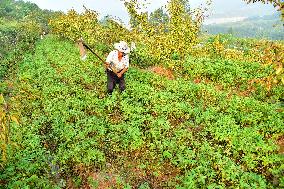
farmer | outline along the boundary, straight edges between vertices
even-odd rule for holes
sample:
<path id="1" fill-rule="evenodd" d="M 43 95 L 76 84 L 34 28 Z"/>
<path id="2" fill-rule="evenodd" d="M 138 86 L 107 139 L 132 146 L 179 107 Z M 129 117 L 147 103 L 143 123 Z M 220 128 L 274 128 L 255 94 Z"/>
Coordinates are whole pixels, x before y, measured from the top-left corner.
<path id="1" fill-rule="evenodd" d="M 130 49 L 125 41 L 121 41 L 118 43 L 114 44 L 114 46 L 115 50 L 111 51 L 107 57 L 105 64 L 106 71 L 107 75 L 107 90 L 108 94 L 112 94 L 114 88 L 118 82 L 119 86 L 121 92 L 125 90 L 126 86 L 125 85 L 125 81 L 124 76 L 125 72 L 127 72 L 129 65 L 129 57 Z"/>

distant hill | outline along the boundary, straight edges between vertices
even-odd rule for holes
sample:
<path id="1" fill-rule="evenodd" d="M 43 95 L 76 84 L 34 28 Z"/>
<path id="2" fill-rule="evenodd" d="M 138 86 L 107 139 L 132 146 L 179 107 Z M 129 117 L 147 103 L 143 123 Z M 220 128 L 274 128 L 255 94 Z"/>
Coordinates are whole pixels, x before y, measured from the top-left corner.
<path id="1" fill-rule="evenodd" d="M 39 39 L 40 35 L 43 31 L 47 32 L 49 31 L 48 22 L 49 19 L 61 13 L 47 10 L 43 10 L 39 8 L 36 4 L 19 0 L 0 0 L 0 82 L 8 72 L 9 74 L 9 69 L 17 62 L 21 61 L 23 53 L 33 49 L 36 41 Z M 1 83 L 0 85 L 0 93 L 1 91 Z"/>
<path id="2" fill-rule="evenodd" d="M 204 25 L 203 27 L 203 31 L 210 34 L 232 34 L 237 37 L 254 38 L 265 38 L 273 40 L 284 40 L 284 22 L 282 21 L 281 21 L 279 13 L 276 13 L 276 14 L 264 16 L 255 16 L 247 18 L 241 21 L 223 23 L 219 24 L 212 24 Z"/>
<path id="3" fill-rule="evenodd" d="M 0 3 L 0 18 L 11 19 L 16 20 L 14 19 L 18 20 L 22 19 L 27 16 L 33 12 L 38 12 L 42 11 L 36 4 L 28 2 L 12 0 L 1 0 Z"/>
<path id="4" fill-rule="evenodd" d="M 53 17 L 61 13 L 57 11 L 45 10 L 40 9 L 35 3 L 27 2 L 25 2 L 21 0 L 0 0 L 0 22 L 2 22 L 6 24 L 10 22 L 23 22 L 32 21 L 37 23 L 41 25 L 41 27 L 45 30 L 47 30 L 48 26 L 48 20 Z"/>

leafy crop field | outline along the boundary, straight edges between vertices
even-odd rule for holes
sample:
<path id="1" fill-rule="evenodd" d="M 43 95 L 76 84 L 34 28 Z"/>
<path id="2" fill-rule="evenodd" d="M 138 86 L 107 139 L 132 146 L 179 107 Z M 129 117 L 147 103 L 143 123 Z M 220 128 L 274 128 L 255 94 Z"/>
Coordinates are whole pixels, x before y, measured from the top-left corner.
<path id="1" fill-rule="evenodd" d="M 194 188 L 284 188 L 284 68 L 284 41 L 276 41 L 236 38 L 231 35 L 223 35 L 209 36 L 201 32 L 201 28 L 212 1 L 207 1 L 204 5 L 194 9 L 189 9 L 190 5 L 188 0 L 169 0 L 167 5 L 150 13 L 144 12 L 147 1 L 129 0 L 121 0 L 129 16 L 131 29 L 127 28 L 118 20 L 111 17 L 99 18 L 99 13 L 85 7 L 82 14 L 70 9 L 67 13 L 42 10 L 35 4 L 22 1 L 6 0 L 0 2 L 0 153 L 0 188 L 95 188 L 99 189 L 114 188 L 156 189 L 165 188 L 189 189 Z M 122 94 L 117 89 L 110 97 L 106 92 L 106 73 L 99 60 L 89 54 L 87 61 L 81 61 L 78 47 L 73 43 L 82 37 L 103 59 L 111 51 L 114 42 L 123 40 L 130 44 L 134 42 L 137 48 L 130 55 L 130 68 L 126 75 L 127 89 Z"/>
<path id="2" fill-rule="evenodd" d="M 284 157 L 280 150 L 279 141 L 283 140 L 284 122 L 283 105 L 273 102 L 283 95 L 283 88 L 279 87 L 269 94 L 263 93 L 260 85 L 251 85 L 255 88 L 244 95 L 244 91 L 248 89 L 248 81 L 269 75 L 274 69 L 269 67 L 264 68 L 258 63 L 252 63 L 217 59 L 189 57 L 174 79 L 168 79 L 142 68 L 134 61 L 126 75 L 127 89 L 122 95 L 116 90 L 112 96 L 106 95 L 106 75 L 103 67 L 96 58 L 89 57 L 88 61 L 83 62 L 79 59 L 77 46 L 67 41 L 50 36 L 36 45 L 35 54 L 26 55 L 19 66 L 10 103 L 14 118 L 11 124 L 11 143 L 7 153 L 10 158 L 0 175 L 0 183 L 9 188 L 64 188 L 68 187 L 87 188 L 103 188 L 108 186 L 112 188 L 270 188 L 284 188 Z"/>

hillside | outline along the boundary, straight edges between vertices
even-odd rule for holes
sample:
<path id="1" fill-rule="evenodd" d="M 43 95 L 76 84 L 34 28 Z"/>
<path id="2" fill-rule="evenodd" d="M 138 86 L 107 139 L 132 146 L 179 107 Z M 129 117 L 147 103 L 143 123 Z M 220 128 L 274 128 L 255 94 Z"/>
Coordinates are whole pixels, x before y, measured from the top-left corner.
<path id="1" fill-rule="evenodd" d="M 78 14 L 74 9 L 64 13 L 41 10 L 34 4 L 11 0 L 2 0 L 0 4 L 0 130 L 0 188 L 35 188 L 46 189 L 63 188 L 104 189 L 108 188 L 131 189 L 151 189 L 174 188 L 178 189 L 199 188 L 284 188 L 284 182 L 284 103 L 284 70 L 283 41 L 277 41 L 237 38 L 231 35 L 200 35 L 200 28 L 202 21 L 199 9 L 195 12 L 199 17 L 194 17 L 189 13 L 187 1 L 175 0 L 169 1 L 169 13 L 168 17 L 160 8 L 148 19 L 147 14 L 136 9 L 140 5 L 135 1 L 124 2 L 131 19 L 132 30 L 127 29 L 113 18 L 107 17 L 101 22 L 97 12 L 86 8 L 84 12 Z M 123 40 L 130 44 L 134 42 L 136 47 L 130 54 L 130 67 L 126 75 L 126 91 L 120 93 L 117 87 L 112 95 L 106 93 L 107 76 L 101 62 L 89 52 L 86 61 L 81 60 L 78 45 L 74 42 L 81 38 L 104 59 L 113 47 L 113 43 Z M 44 31 L 50 32 L 46 35 L 41 36 Z"/>
<path id="2" fill-rule="evenodd" d="M 280 14 L 276 14 L 272 15 L 269 15 L 261 17 L 257 16 L 247 18 L 242 21 L 224 23 L 222 24 L 214 24 L 206 25 L 203 27 L 203 31 L 205 31 L 209 33 L 210 34 L 232 34 L 236 37 L 255 38 L 264 38 L 274 40 L 283 40 L 284 38 L 284 32 L 283 21 L 281 21 Z"/>
<path id="3" fill-rule="evenodd" d="M 220 60 L 200 59 L 190 58 L 183 69 L 215 81 L 221 80 L 233 87 L 221 89 L 213 83 L 194 82 L 190 79 L 179 78 L 172 80 L 132 66 L 127 75 L 127 91 L 122 94 L 115 92 L 113 96 L 105 96 L 105 71 L 95 58 L 83 63 L 78 56 L 78 49 L 71 43 L 50 37 L 37 44 L 35 55 L 26 55 L 24 60 L 20 65 L 14 85 L 13 99 L 10 101 L 14 114 L 19 115 L 20 126 L 16 123 L 11 125 L 11 141 L 18 144 L 17 148 L 10 152 L 10 162 L 1 173 L 0 181 L 11 188 L 22 188 L 26 186 L 41 188 L 85 186 L 93 184 L 99 186 L 106 184 L 116 188 L 147 186 L 154 188 L 174 187 L 178 188 L 213 187 L 238 187 L 242 188 L 253 187 L 271 187 L 279 182 L 283 183 L 282 168 L 283 156 L 279 153 L 276 139 L 283 130 L 283 106 L 257 100 L 257 92 L 245 95 L 231 90 L 239 79 L 233 72 L 243 75 L 243 79 L 260 76 L 245 74 L 263 72 L 259 66 L 241 62 L 224 62 Z M 232 70 L 221 78 L 216 76 L 228 69 Z M 227 68 L 220 66 L 225 63 L 233 63 Z M 216 66 L 217 73 L 212 73 L 212 66 Z M 203 73 L 198 71 L 203 63 Z M 204 63 L 215 61 L 213 65 Z M 109 180 L 104 176 L 109 175 Z"/>
<path id="4" fill-rule="evenodd" d="M 40 38 L 43 31 L 48 32 L 48 20 L 53 17 L 60 13 L 46 10 L 42 10 L 35 4 L 27 2 L 11 0 L 1 0 L 0 3 L 0 67 L 0 81 L 5 77 L 6 73 L 13 70 L 9 70 L 14 64 L 22 59 L 23 52 L 31 51 L 33 50 L 35 41 Z"/>

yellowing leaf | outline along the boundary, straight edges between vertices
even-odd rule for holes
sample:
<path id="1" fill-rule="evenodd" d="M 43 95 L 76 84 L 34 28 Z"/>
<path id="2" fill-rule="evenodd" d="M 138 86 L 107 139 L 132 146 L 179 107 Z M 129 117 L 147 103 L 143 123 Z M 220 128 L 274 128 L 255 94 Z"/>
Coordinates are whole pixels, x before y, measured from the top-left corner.
<path id="1" fill-rule="evenodd" d="M 15 116 L 12 116 L 10 117 L 12 121 L 13 121 L 19 125 L 19 121 L 18 120 Z"/>
<path id="2" fill-rule="evenodd" d="M 2 94 L 0 94 L 0 104 L 3 104 L 5 102 L 4 98 Z"/>
<path id="3" fill-rule="evenodd" d="M 282 66 L 280 67 L 276 70 L 276 75 L 280 74 L 283 68 Z"/>

